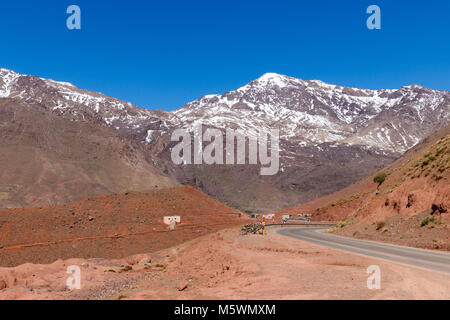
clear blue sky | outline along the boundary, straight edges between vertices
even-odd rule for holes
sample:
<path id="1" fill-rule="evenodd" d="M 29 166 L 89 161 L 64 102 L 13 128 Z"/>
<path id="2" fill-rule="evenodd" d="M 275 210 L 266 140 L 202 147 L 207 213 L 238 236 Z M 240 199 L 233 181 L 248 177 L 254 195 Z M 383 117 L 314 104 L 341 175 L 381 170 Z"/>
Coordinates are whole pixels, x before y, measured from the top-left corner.
<path id="1" fill-rule="evenodd" d="M 0 1 L 0 66 L 24 73 L 71 82 L 80 87 L 97 91 L 128 101 L 143 107 L 171 110 L 204 95 L 232 90 L 267 72 L 275 72 L 305 79 L 319 79 L 326 82 L 364 88 L 395 88 L 415 83 L 435 89 L 450 90 L 450 0 L 388 0 L 307 1 L 261 0 L 255 1 L 235 0 L 179 1 L 125 0 L 121 1 L 71 0 L 15 1 Z M 82 31 L 69 31 L 66 27 L 66 8 L 72 4 L 80 5 L 82 13 Z M 366 8 L 373 3 L 381 7 L 382 30 L 367 30 L 366 25 Z"/>

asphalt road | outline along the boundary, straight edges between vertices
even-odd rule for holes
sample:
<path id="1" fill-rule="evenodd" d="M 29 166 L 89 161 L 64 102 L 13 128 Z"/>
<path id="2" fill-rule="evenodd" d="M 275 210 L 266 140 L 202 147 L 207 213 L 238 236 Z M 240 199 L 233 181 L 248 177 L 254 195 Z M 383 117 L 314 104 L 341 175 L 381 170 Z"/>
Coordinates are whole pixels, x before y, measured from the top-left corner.
<path id="1" fill-rule="evenodd" d="M 282 228 L 275 230 L 278 234 L 291 237 L 319 245 L 372 257 L 379 258 L 391 261 L 429 269 L 441 272 L 450 273 L 450 253 L 414 248 L 378 242 L 350 238 L 319 232 L 316 231 L 325 230 L 324 228 Z"/>

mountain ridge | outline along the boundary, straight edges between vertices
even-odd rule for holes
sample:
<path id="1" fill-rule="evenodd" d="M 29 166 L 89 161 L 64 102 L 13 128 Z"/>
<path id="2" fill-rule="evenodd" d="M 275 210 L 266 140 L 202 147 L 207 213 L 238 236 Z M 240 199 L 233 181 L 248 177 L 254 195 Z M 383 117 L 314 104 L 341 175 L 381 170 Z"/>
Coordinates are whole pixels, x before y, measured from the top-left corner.
<path id="1" fill-rule="evenodd" d="M 44 81 L 51 93 L 59 96 L 53 103 L 52 109 L 64 111 L 68 103 L 76 103 L 90 107 L 93 112 L 101 117 L 106 124 L 118 130 L 139 130 L 143 121 L 163 120 L 164 125 L 170 124 L 180 126 L 198 119 L 198 115 L 195 111 L 211 111 L 201 119 L 208 125 L 223 126 L 227 124 L 226 118 L 230 111 L 237 110 L 246 115 L 259 116 L 269 122 L 278 122 L 283 125 L 282 138 L 295 138 L 300 137 L 305 141 L 312 143 L 323 142 L 334 142 L 366 145 L 398 152 L 403 152 L 415 145 L 422 138 L 434 131 L 413 134 L 403 127 L 411 122 L 404 119 L 397 123 L 385 121 L 379 129 L 371 123 L 384 120 L 373 118 L 385 118 L 394 111 L 398 115 L 404 104 L 408 115 L 421 123 L 425 120 L 425 112 L 436 114 L 433 120 L 443 122 L 448 121 L 448 105 L 450 100 L 448 92 L 428 89 L 417 85 L 404 86 L 399 89 L 380 89 L 376 90 L 345 87 L 326 83 L 319 80 L 304 80 L 274 73 L 266 73 L 236 90 L 223 93 L 206 95 L 199 99 L 187 103 L 182 107 L 170 112 L 146 109 L 96 92 L 80 89 L 68 82 L 63 82 L 31 76 L 21 75 L 10 70 L 1 68 L 0 73 L 0 97 L 31 99 L 30 93 L 18 88 L 28 85 L 19 80 L 19 86 L 14 86 L 18 80 L 28 77 L 36 82 Z M 238 119 L 245 130 L 259 125 L 263 128 L 267 127 L 261 121 Z M 299 122 L 309 129 L 313 128 L 315 132 L 297 134 L 303 129 L 298 127 Z M 150 134 L 155 136 L 155 129 L 150 129 L 143 140 Z M 443 112 L 434 112 L 442 106 Z M 281 97 L 276 102 L 277 95 Z M 207 116 L 212 119 L 203 119 Z"/>
<path id="2" fill-rule="evenodd" d="M 87 122 L 95 126 L 106 127 L 116 132 L 119 136 L 139 144 L 145 159 L 159 171 L 183 184 L 192 185 L 221 201 L 244 211 L 272 211 L 304 202 L 337 190 L 348 185 L 386 165 L 431 133 L 449 122 L 450 92 L 433 90 L 414 85 L 397 89 L 383 89 L 375 90 L 351 88 L 328 84 L 318 80 L 303 80 L 272 73 L 267 73 L 239 88 L 222 94 L 208 95 L 188 103 L 174 111 L 149 110 L 96 92 L 80 89 L 70 83 L 17 74 L 6 69 L 0 69 L 0 100 L 36 105 L 46 112 L 65 119 L 71 122 Z M 171 134 L 175 129 L 184 128 L 190 132 L 199 123 L 205 128 L 212 127 L 223 131 L 227 128 L 240 129 L 244 131 L 257 130 L 268 132 L 273 129 L 280 129 L 280 171 L 278 175 L 263 179 L 257 174 L 259 168 L 244 166 L 223 167 L 202 165 L 198 166 L 176 166 L 171 162 L 170 151 L 174 144 L 171 140 Z M 238 196 L 235 191 L 241 189 L 242 178 L 246 187 Z M 263 196 L 269 193 L 274 197 Z M 226 177 L 235 177 L 232 181 Z"/>

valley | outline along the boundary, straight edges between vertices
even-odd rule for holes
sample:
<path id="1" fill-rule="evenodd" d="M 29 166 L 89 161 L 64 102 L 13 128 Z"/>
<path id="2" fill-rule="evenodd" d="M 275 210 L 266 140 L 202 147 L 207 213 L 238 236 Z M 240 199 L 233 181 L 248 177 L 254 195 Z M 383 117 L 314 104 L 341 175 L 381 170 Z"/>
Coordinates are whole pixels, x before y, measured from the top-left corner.
<path id="1" fill-rule="evenodd" d="M 368 90 L 331 85 L 317 80 L 302 80 L 270 72 L 233 91 L 205 96 L 171 112 L 144 109 L 102 94 L 78 88 L 73 84 L 0 70 L 0 299 L 416 299 L 449 299 L 450 285 L 445 268 L 432 268 L 429 264 L 385 259 L 383 254 L 365 255 L 361 247 L 372 241 L 385 251 L 392 244 L 420 248 L 402 250 L 407 253 L 423 250 L 432 257 L 446 257 L 450 249 L 449 186 L 450 93 L 412 85 L 396 89 Z M 334 225 L 322 235 L 305 236 L 309 231 L 294 232 L 287 226 L 267 226 L 267 235 L 241 233 L 242 226 L 261 222 L 261 215 L 274 213 L 273 223 L 280 224 L 283 216 L 290 215 L 286 225 L 299 222 L 298 218 L 308 216 L 312 221 Z M 380 267 L 383 277 L 380 291 L 366 288 L 367 268 L 374 265 Z M 82 288 L 70 291 L 66 283 L 70 265 L 80 269 Z M 347 239 L 333 247 L 324 245 L 324 238 L 337 236 Z M 264 141 L 256 150 L 255 131 Z M 263 173 L 268 167 L 279 169 L 268 175 Z M 351 242 L 360 249 L 344 250 Z M 235 132 L 244 136 L 235 140 Z"/>
<path id="2" fill-rule="evenodd" d="M 399 89 L 366 90 L 327 84 L 317 80 L 303 80 L 272 73 L 268 73 L 236 90 L 215 95 L 207 95 L 172 112 L 143 109 L 126 102 L 94 92 L 77 88 L 73 84 L 19 74 L 7 69 L 0 69 L 0 96 L 6 109 L 0 129 L 6 136 L 11 129 L 7 126 L 22 127 L 29 131 L 28 136 L 35 137 L 30 144 L 52 146 L 52 138 L 26 123 L 39 123 L 40 119 L 58 119 L 66 124 L 52 128 L 52 135 L 77 140 L 85 130 L 69 130 L 74 126 L 91 126 L 93 130 L 108 131 L 130 147 L 119 152 L 124 157 L 132 157 L 134 167 L 128 169 L 127 176 L 137 174 L 134 187 L 116 181 L 82 182 L 99 195 L 109 192 L 123 192 L 157 185 L 168 186 L 177 184 L 190 185 L 240 211 L 268 213 L 297 205 L 340 190 L 388 165 L 426 136 L 448 124 L 450 100 L 448 92 L 432 90 L 416 85 L 406 86 Z M 171 158 L 171 149 L 177 144 L 171 141 L 172 133 L 179 128 L 191 132 L 200 123 L 205 131 L 209 128 L 220 130 L 225 134 L 226 129 L 240 130 L 246 134 L 254 130 L 269 133 L 273 128 L 280 131 L 279 171 L 277 175 L 260 177 L 260 165 L 237 165 L 233 166 L 203 164 L 182 166 L 174 164 Z M 16 199 L 14 194 L 0 202 L 0 207 L 31 206 L 43 204 L 58 204 L 84 198 L 61 198 L 59 191 L 44 199 L 28 193 L 25 186 L 6 181 L 2 187 L 2 200 L 11 190 L 23 199 Z M 34 169 L 25 173 L 28 184 L 39 183 Z M 156 174 L 146 186 L 137 177 Z M 69 176 L 60 184 L 69 185 L 73 179 Z M 108 152 L 119 153 L 110 149 L 101 152 L 109 159 Z M 12 112 L 22 105 L 23 113 Z M 143 175 L 141 167 L 152 172 Z M 14 125 L 10 121 L 20 114 Z M 20 152 L 8 156 L 19 158 Z M 88 151 L 79 150 L 84 156 Z M 31 114 L 24 110 L 35 110 Z"/>

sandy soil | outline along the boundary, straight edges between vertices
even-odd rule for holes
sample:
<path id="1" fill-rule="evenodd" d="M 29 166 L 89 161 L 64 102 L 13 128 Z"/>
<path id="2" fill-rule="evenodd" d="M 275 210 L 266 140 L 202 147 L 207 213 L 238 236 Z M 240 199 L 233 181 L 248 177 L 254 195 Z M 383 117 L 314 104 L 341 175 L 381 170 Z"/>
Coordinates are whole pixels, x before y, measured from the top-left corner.
<path id="1" fill-rule="evenodd" d="M 178 246 L 151 254 L 136 255 L 122 260 L 88 259 L 75 259 L 56 262 L 50 265 L 37 265 L 27 264 L 12 268 L 0 268 L 0 299 L 450 299 L 450 280 L 448 275 L 333 250 L 277 235 L 271 229 L 266 236 L 255 235 L 240 236 L 237 227 L 204 236 Z M 67 269 L 68 265 L 78 265 L 81 269 L 81 290 L 66 290 Z M 369 265 L 379 265 L 381 269 L 381 290 L 369 290 L 366 285 L 368 276 L 366 270 Z"/>

